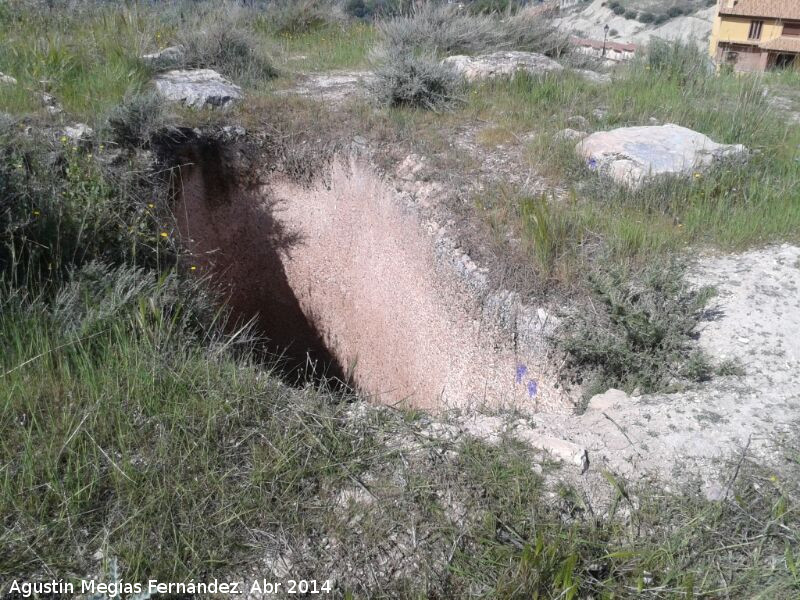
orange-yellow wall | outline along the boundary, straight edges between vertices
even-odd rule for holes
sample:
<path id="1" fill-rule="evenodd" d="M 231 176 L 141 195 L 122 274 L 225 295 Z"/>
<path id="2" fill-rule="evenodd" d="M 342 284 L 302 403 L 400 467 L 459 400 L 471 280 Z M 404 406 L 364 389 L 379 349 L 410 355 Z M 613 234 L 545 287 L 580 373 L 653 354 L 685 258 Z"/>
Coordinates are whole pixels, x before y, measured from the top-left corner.
<path id="1" fill-rule="evenodd" d="M 730 42 L 753 43 L 753 40 L 748 39 L 750 25 L 753 20 L 763 20 L 763 24 L 761 36 L 758 42 L 763 42 L 771 40 L 778 37 L 782 34 L 783 24 L 780 20 L 756 19 L 739 17 L 723 16 L 717 16 L 713 24 L 709 50 L 712 57 L 716 55 L 717 46 L 719 42 Z"/>

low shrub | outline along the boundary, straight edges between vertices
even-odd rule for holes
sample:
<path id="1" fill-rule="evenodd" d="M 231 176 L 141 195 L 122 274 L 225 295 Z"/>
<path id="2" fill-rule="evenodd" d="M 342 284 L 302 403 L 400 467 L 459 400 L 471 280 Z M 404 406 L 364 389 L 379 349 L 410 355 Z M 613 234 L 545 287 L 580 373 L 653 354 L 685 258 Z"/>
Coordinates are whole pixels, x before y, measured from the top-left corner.
<path id="1" fill-rule="evenodd" d="M 163 100 L 154 93 L 131 94 L 124 99 L 122 103 L 112 109 L 108 118 L 109 133 L 113 141 L 123 147 L 147 147 L 153 133 L 165 124 L 165 105 Z"/>
<path id="2" fill-rule="evenodd" d="M 638 18 L 640 22 L 648 24 L 653 22 L 655 20 L 655 16 L 652 13 L 648 12 L 642 12 L 641 14 L 640 12 Z"/>
<path id="3" fill-rule="evenodd" d="M 276 33 L 295 35 L 322 29 L 329 26 L 337 26 L 343 23 L 345 15 L 341 5 L 330 0 L 276 0 L 268 6 L 267 14 L 271 27 Z M 367 12 L 367 5 L 361 2 L 362 12 Z M 356 6 L 352 2 L 347 5 L 357 10 Z"/>
<path id="4" fill-rule="evenodd" d="M 692 289 L 684 280 L 685 267 L 674 258 L 665 263 L 653 265 L 636 274 L 619 266 L 602 269 L 590 277 L 594 310 L 580 313 L 567 320 L 558 342 L 567 354 L 567 367 L 581 383 L 588 383 L 592 393 L 615 387 L 631 391 L 638 387 L 643 393 L 660 391 L 676 380 L 685 379 L 697 381 L 707 378 L 712 370 L 707 357 L 692 344 L 699 323 L 704 314 L 704 309 L 713 292 L 710 288 Z"/>
<path id="5" fill-rule="evenodd" d="M 616 5 L 612 7 L 612 11 L 617 15 L 621 15 L 625 13 L 625 9 L 623 6 L 616 4 L 618 5 Z"/>
<path id="6" fill-rule="evenodd" d="M 349 16 L 359 19 L 372 19 L 375 15 L 375 9 L 374 5 L 366 0 L 348 0 L 344 7 L 345 13 Z"/>
<path id="7" fill-rule="evenodd" d="M 455 5 L 424 2 L 414 6 L 410 14 L 385 21 L 378 25 L 378 31 L 385 47 L 394 51 L 402 50 L 409 52 L 420 49 L 440 55 L 467 54 L 501 50 L 515 50 L 535 52 L 551 55 L 563 54 L 568 47 L 567 38 L 553 27 L 549 19 L 543 16 L 524 13 L 503 19 L 483 14 L 470 14 L 461 10 Z"/>
<path id="8" fill-rule="evenodd" d="M 636 20 L 638 17 L 638 12 L 634 10 L 626 10 L 624 14 L 625 18 L 631 20 Z"/>
<path id="9" fill-rule="evenodd" d="M 412 0 L 347 0 L 344 9 L 345 13 L 349 16 L 361 19 L 369 19 L 390 17 L 408 13 L 411 8 Z"/>
<path id="10" fill-rule="evenodd" d="M 557 57 L 567 54 L 570 48 L 569 36 L 557 29 L 547 17 L 522 12 L 518 15 L 501 21 L 500 27 L 502 35 L 502 39 L 497 49 L 503 49 L 524 51 L 540 53 L 552 57 Z"/>
<path id="11" fill-rule="evenodd" d="M 205 13 L 198 13 L 183 26 L 178 35 L 178 41 L 185 49 L 185 65 L 190 67 L 213 68 L 234 79 L 254 81 L 273 77 L 276 73 L 263 42 L 245 23 L 248 14 L 243 9 L 225 5 Z"/>
<path id="12" fill-rule="evenodd" d="M 380 104 L 392 107 L 407 106 L 435 110 L 442 109 L 458 99 L 463 85 L 463 79 L 449 67 L 440 63 L 435 57 L 404 52 L 382 59 L 375 71 L 375 80 L 371 85 L 371 90 Z"/>
<path id="13" fill-rule="evenodd" d="M 378 30 L 385 47 L 399 51 L 412 52 L 416 49 L 425 49 L 443 54 L 471 53 L 477 52 L 496 42 L 498 33 L 494 26 L 494 21 L 491 17 L 469 15 L 459 11 L 456 6 L 426 2 L 414 5 L 409 14 L 384 21 L 378 24 Z"/>

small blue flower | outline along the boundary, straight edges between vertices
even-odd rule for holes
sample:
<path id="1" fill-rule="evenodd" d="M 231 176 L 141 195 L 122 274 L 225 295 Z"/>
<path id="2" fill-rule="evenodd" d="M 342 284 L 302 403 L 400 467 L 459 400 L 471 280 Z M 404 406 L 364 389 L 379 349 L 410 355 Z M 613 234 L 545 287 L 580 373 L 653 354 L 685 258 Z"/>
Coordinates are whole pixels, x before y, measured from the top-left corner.
<path id="1" fill-rule="evenodd" d="M 516 373 L 516 382 L 517 384 L 521 383 L 528 370 L 525 364 L 521 364 L 517 366 Z"/>
<path id="2" fill-rule="evenodd" d="M 596 170 L 598 165 L 596 159 L 592 158 L 591 157 L 588 161 L 588 165 L 589 169 L 594 170 Z"/>
<path id="3" fill-rule="evenodd" d="M 530 380 L 527 384 L 527 388 L 528 394 L 530 398 L 534 398 L 536 395 L 538 390 L 538 386 L 536 381 L 534 380 Z"/>

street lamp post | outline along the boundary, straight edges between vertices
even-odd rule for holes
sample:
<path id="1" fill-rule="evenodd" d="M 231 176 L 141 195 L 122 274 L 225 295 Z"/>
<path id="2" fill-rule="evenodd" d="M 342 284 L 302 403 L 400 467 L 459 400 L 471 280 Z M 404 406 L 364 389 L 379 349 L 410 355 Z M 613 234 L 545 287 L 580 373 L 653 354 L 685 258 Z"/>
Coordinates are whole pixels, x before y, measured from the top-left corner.
<path id="1" fill-rule="evenodd" d="M 604 27 L 604 38 L 602 52 L 602 57 L 606 57 L 606 49 L 607 39 L 609 30 L 609 26 L 607 23 Z"/>

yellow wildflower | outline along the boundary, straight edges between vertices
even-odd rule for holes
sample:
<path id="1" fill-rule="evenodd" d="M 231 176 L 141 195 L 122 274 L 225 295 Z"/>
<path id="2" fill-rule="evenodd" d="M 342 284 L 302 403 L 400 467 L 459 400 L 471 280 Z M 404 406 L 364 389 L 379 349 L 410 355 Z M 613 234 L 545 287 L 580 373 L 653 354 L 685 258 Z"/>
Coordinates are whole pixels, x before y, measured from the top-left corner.
<path id="1" fill-rule="evenodd" d="M 168 233 L 166 232 L 161 232 L 160 235 L 163 238 L 168 238 Z"/>

